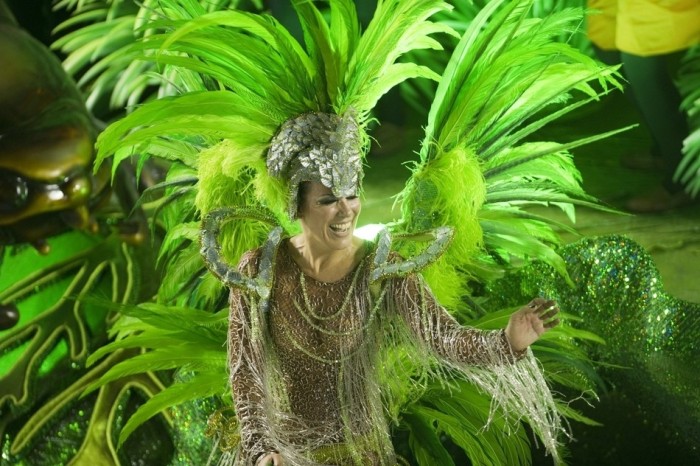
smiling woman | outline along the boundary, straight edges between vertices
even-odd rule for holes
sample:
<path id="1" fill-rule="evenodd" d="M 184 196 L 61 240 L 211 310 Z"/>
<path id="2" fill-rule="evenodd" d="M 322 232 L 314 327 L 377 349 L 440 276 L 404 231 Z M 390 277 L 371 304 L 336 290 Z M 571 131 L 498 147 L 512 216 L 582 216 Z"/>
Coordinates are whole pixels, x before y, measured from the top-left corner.
<path id="1" fill-rule="evenodd" d="M 232 460 L 237 465 L 390 465 L 397 464 L 387 419 L 390 378 L 407 374 L 381 359 L 397 347 L 411 347 L 412 363 L 426 372 L 434 371 L 434 359 L 465 374 L 472 382 L 503 400 L 519 400 L 518 412 L 534 412 L 524 405 L 537 403 L 536 419 L 546 445 L 554 451 L 559 423 L 553 399 L 541 377 L 538 366 L 526 349 L 557 322 L 558 307 L 554 301 L 536 298 L 512 315 L 505 330 L 483 331 L 461 326 L 441 307 L 417 271 L 424 262 L 390 252 L 390 241 L 367 242 L 353 235 L 362 206 L 358 196 L 363 169 L 359 161 L 361 130 L 352 112 L 341 115 L 309 112 L 283 123 L 268 152 L 267 166 L 270 174 L 288 184 L 288 214 L 300 221 L 301 233 L 283 238 L 280 229 L 274 229 L 263 246 L 243 254 L 236 273 L 221 263 L 215 240 L 220 229 L 205 227 L 203 253 L 212 271 L 231 287 L 229 341 L 230 378 L 237 417 L 240 423 L 240 448 Z M 434 257 L 440 254 L 448 242 L 439 239 L 427 249 Z M 472 367 L 489 368 L 485 373 Z"/>

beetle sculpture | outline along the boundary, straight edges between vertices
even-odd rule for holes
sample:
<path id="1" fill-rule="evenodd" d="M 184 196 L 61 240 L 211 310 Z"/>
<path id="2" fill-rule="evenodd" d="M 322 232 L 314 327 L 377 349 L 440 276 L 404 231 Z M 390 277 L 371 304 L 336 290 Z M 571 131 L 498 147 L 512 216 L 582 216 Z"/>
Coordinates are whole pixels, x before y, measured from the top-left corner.
<path id="1" fill-rule="evenodd" d="M 44 254 L 49 252 L 47 238 L 72 228 L 96 230 L 97 226 L 90 213 L 109 196 L 109 167 L 92 175 L 93 146 L 97 131 L 94 121 L 86 109 L 80 93 L 73 82 L 63 70 L 59 61 L 44 45 L 20 28 L 4 2 L 0 2 L 0 63 L 4 64 L 0 77 L 0 247 L 11 244 L 28 243 Z"/>
<path id="2" fill-rule="evenodd" d="M 86 109 L 80 92 L 51 51 L 21 28 L 4 1 L 0 0 L 0 197 L 0 448 L 3 462 L 20 465 L 83 464 L 88 461 L 104 464 L 132 464 L 132 457 L 156 465 L 155 457 L 170 457 L 173 449 L 168 430 L 169 418 L 162 417 L 150 427 L 144 441 L 118 452 L 111 431 L 118 427 L 119 411 L 157 394 L 164 386 L 155 374 L 139 375 L 94 391 L 82 398 L 85 387 L 109 368 L 114 358 L 86 368 L 87 354 L 109 340 L 107 332 L 118 315 L 109 303 L 121 306 L 145 300 L 155 292 L 143 277 L 155 276 L 155 258 L 143 240 L 148 230 L 139 209 L 130 217 L 137 195 L 134 175 L 114 174 L 119 187 L 111 190 L 109 166 L 93 174 L 93 145 L 100 126 Z M 118 199 L 120 207 L 107 203 Z M 124 352 L 117 359 L 130 357 Z"/>

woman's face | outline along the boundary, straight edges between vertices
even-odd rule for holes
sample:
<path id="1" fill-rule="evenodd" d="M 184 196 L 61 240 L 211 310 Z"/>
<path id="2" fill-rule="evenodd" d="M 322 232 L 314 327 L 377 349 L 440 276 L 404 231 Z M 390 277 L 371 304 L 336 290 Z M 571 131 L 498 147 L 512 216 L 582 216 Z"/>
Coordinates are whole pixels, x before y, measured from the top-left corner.
<path id="1" fill-rule="evenodd" d="M 301 201 L 299 216 L 304 234 L 307 240 L 330 249 L 339 250 L 350 247 L 353 242 L 353 235 L 356 223 L 361 210 L 361 202 L 357 196 L 337 198 L 330 189 L 317 182 L 309 182 Z"/>

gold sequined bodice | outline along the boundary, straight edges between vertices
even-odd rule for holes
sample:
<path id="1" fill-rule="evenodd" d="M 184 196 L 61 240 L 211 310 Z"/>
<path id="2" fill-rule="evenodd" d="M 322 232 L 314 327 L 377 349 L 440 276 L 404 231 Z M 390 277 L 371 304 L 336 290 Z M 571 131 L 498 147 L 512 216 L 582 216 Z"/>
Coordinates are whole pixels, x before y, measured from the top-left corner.
<path id="1" fill-rule="evenodd" d="M 367 268 L 365 259 L 348 275 L 336 282 L 321 282 L 303 273 L 291 257 L 286 242 L 280 245 L 275 268 L 276 283 L 273 288 L 269 318 L 269 330 L 280 361 L 280 366 L 288 391 L 291 407 L 294 413 L 310 423 L 339 421 L 339 403 L 337 391 L 340 359 L 351 356 L 363 341 L 363 326 L 366 322 L 369 296 L 357 292 L 360 284 L 367 284 Z"/>

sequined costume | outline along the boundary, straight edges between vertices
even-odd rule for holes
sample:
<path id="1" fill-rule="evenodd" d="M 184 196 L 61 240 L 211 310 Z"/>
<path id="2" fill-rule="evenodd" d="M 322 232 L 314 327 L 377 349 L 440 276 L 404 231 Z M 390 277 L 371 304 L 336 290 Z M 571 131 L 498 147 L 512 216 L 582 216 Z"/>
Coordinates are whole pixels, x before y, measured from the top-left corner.
<path id="1" fill-rule="evenodd" d="M 569 286 L 551 267 L 535 262 L 489 287 L 488 293 L 495 308 L 519 302 L 534 294 L 549 296 L 558 301 L 562 307 L 581 319 L 581 325 L 602 337 L 607 344 L 593 346 L 591 350 L 596 361 L 611 366 L 600 372 L 614 387 L 611 392 L 630 399 L 633 413 L 626 413 L 622 407 L 612 414 L 624 414 L 624 422 L 629 422 L 637 411 L 645 427 L 673 451 L 655 452 L 645 464 L 697 464 L 700 457 L 700 360 L 700 304 L 682 300 L 668 294 L 652 257 L 642 246 L 629 237 L 613 235 L 581 239 L 562 248 L 560 252 L 566 263 L 575 286 Z M 622 435 L 606 425 L 607 432 L 616 434 L 607 443 L 595 445 L 600 451 L 586 458 L 587 464 L 617 462 L 630 450 L 638 451 L 635 429 Z M 615 455 L 606 455 L 606 448 L 618 449 Z M 639 451 L 650 452 L 653 447 L 646 445 Z"/>
<path id="2" fill-rule="evenodd" d="M 332 464 L 337 465 L 395 465 L 396 460 L 390 438 L 382 390 L 382 367 L 378 358 L 393 345 L 410 344 L 420 354 L 428 351 L 452 366 L 464 370 L 476 381 L 499 378 L 495 367 L 515 375 L 521 382 L 522 394 L 527 399 L 546 392 L 542 413 L 556 434 L 558 417 L 548 417 L 547 409 L 553 409 L 553 401 L 533 359 L 527 352 L 513 353 L 503 331 L 483 331 L 461 326 L 438 304 L 427 286 L 417 273 L 389 279 L 376 288 L 370 284 L 374 244 L 366 243 L 366 255 L 353 271 L 337 282 L 320 282 L 303 273 L 290 254 L 288 240 L 280 241 L 273 261 L 269 263 L 274 278 L 268 306 L 261 304 L 255 293 L 238 288 L 232 289 L 229 340 L 230 372 L 237 414 L 241 425 L 241 446 L 237 465 L 252 465 L 260 455 L 270 451 L 280 452 L 288 465 Z M 251 277 L 260 275 L 262 248 L 245 254 L 239 266 L 239 272 Z M 395 254 L 391 261 L 401 260 Z"/>

